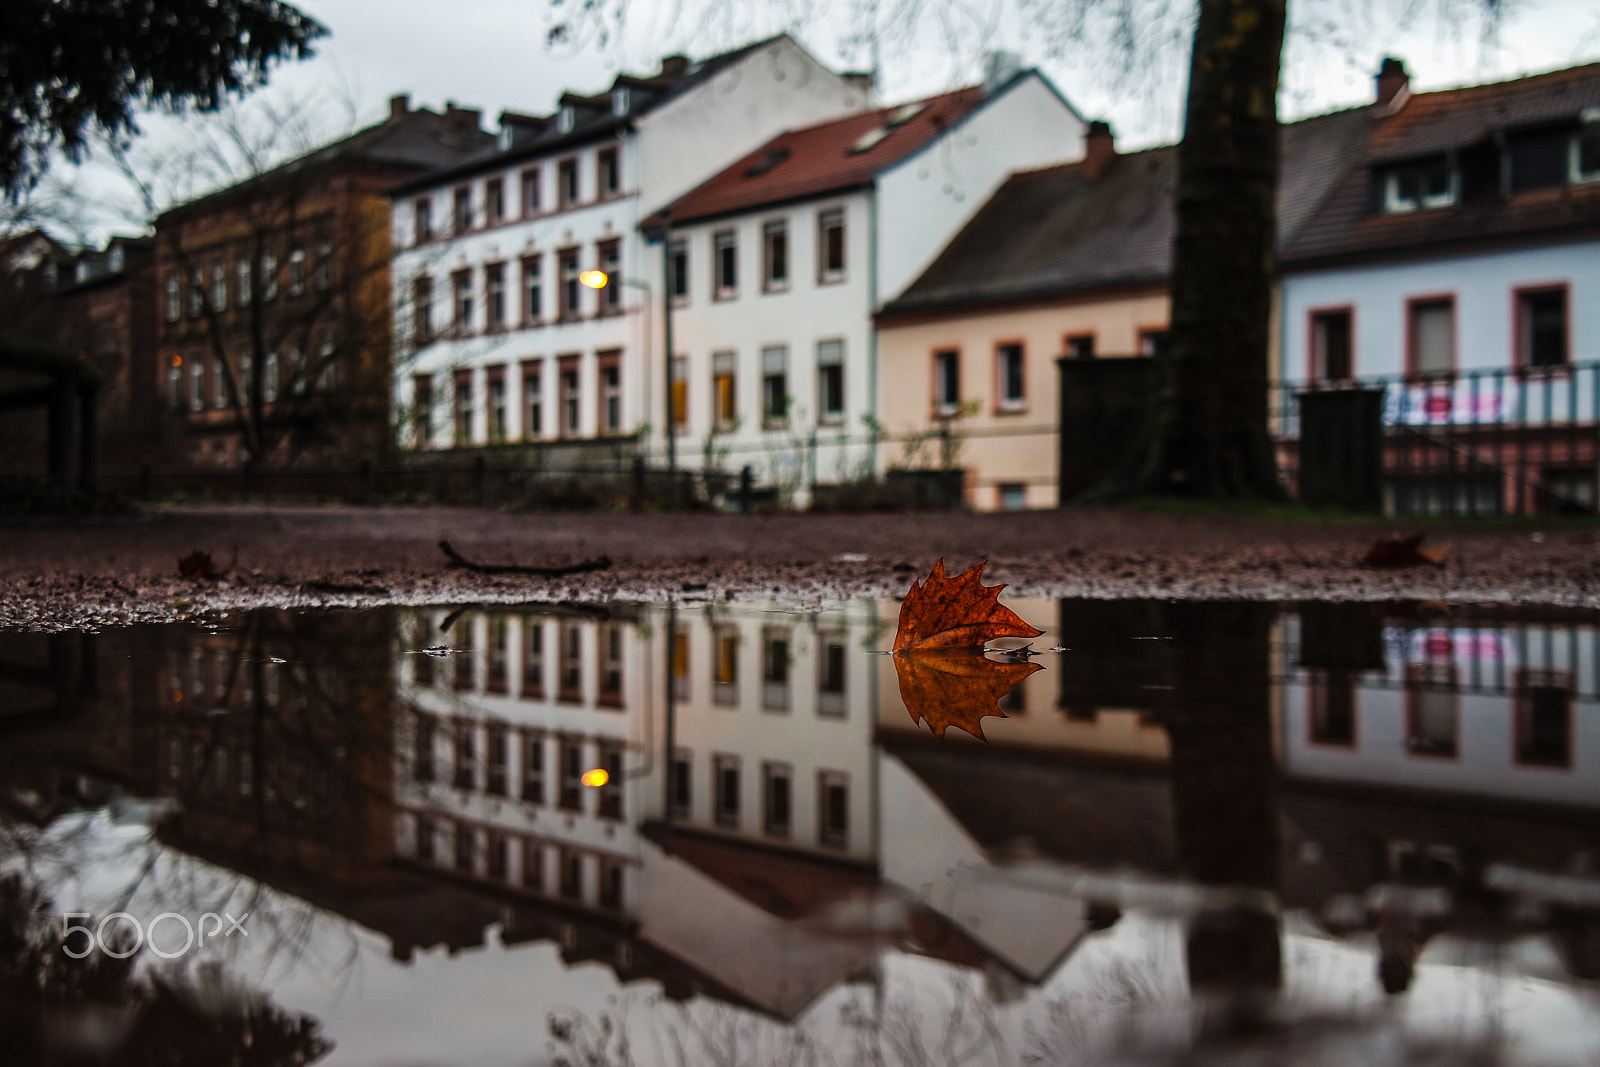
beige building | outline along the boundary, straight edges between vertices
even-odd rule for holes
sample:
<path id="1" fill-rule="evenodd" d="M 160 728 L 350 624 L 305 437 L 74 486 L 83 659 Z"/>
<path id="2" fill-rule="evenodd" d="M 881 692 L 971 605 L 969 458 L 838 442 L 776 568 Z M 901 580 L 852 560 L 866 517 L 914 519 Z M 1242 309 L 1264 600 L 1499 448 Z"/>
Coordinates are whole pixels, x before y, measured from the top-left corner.
<path id="1" fill-rule="evenodd" d="M 1120 156 L 1105 123 L 1089 126 L 1081 162 L 1013 174 L 921 276 L 877 315 L 880 422 L 888 435 L 879 458 L 885 468 L 963 468 L 966 506 L 980 510 L 1017 510 L 1058 506 L 1059 360 L 1155 355 L 1165 341 L 1177 152 L 1172 145 Z M 1358 151 L 1367 130 L 1366 113 L 1358 108 L 1284 126 L 1279 208 L 1281 241 L 1296 232 L 1324 197 L 1337 170 L 1328 163 Z"/>

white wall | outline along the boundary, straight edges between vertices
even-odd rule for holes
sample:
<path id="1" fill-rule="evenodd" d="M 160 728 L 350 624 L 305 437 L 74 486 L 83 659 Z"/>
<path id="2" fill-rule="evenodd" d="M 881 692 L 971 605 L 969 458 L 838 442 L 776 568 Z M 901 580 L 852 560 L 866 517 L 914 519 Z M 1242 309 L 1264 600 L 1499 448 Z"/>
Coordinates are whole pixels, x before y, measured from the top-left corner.
<path id="1" fill-rule="evenodd" d="M 648 114 L 639 124 L 643 161 L 640 184 L 643 212 L 647 215 L 694 188 L 781 131 L 825 121 L 869 106 L 865 95 L 819 63 L 791 39 L 784 35 L 751 53 L 716 76 Z"/>
<path id="2" fill-rule="evenodd" d="M 953 236 L 989 198 L 1010 173 L 1072 161 L 1082 158 L 1085 125 L 1036 71 L 1023 78 L 917 153 L 879 175 L 878 305 L 897 297 L 933 260 Z"/>
<path id="3" fill-rule="evenodd" d="M 1455 294 L 1458 369 L 1505 368 L 1515 365 L 1514 290 L 1521 286 L 1568 282 L 1571 354 L 1573 361 L 1600 360 L 1600 242 L 1571 242 L 1542 247 L 1285 274 L 1282 282 L 1284 339 L 1281 372 L 1286 381 L 1303 381 L 1307 377 L 1309 314 L 1320 308 L 1354 307 L 1353 365 L 1356 376 L 1399 374 L 1405 371 L 1406 304 L 1408 297 Z"/>

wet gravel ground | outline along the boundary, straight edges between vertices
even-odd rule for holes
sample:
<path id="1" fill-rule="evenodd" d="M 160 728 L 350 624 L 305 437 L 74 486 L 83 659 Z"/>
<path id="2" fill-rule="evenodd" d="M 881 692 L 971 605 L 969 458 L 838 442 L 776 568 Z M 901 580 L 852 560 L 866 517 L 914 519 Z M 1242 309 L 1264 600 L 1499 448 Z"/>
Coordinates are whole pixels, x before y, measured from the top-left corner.
<path id="1" fill-rule="evenodd" d="M 1455 524 L 1246 518 L 1140 509 L 1081 509 L 1013 514 L 792 515 L 788 516 L 533 514 L 438 508 L 211 507 L 155 509 L 135 519 L 98 523 L 0 526 L 0 628 L 54 629 L 170 619 L 238 607 L 544 601 L 705 600 L 773 595 L 797 599 L 866 595 L 899 596 L 941 556 L 953 572 L 988 559 L 987 581 L 1005 581 L 1016 595 L 1278 599 L 1300 598 L 1534 602 L 1600 607 L 1600 525 L 1563 520 L 1484 521 Z M 1425 530 L 1430 544 L 1451 544 L 1444 565 L 1380 571 L 1359 562 L 1372 540 L 1393 532 Z M 552 566 L 608 555 L 609 569 L 560 577 L 479 574 L 451 565 L 437 546 L 442 537 L 473 561 Z M 195 550 L 208 551 L 225 575 L 215 581 L 179 577 L 177 560 Z"/>

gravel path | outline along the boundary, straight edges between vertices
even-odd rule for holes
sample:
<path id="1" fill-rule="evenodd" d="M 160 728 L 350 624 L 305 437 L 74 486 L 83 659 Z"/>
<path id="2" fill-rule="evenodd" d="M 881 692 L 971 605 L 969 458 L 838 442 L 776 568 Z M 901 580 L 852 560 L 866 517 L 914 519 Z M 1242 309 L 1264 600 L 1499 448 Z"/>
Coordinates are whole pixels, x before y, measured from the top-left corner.
<path id="1" fill-rule="evenodd" d="M 47 629 L 169 619 L 205 610 L 248 606 L 638 599 L 899 595 L 941 555 L 952 573 L 987 558 L 986 576 L 1030 596 L 1391 599 L 1539 602 L 1600 607 L 1600 526 L 1555 520 L 1448 524 L 1219 517 L 1140 509 L 1080 509 L 1012 514 L 722 516 L 718 515 L 524 514 L 437 508 L 210 507 L 161 509 L 122 523 L 0 526 L 0 628 Z M 1428 543 L 1452 544 L 1444 566 L 1385 571 L 1358 562 L 1373 539 L 1395 531 L 1428 529 Z M 557 578 L 481 575 L 450 566 L 436 544 L 443 537 L 471 560 L 556 566 L 606 554 L 614 563 L 608 570 Z M 216 582 L 178 577 L 177 559 L 197 549 L 208 551 L 228 575 Z"/>

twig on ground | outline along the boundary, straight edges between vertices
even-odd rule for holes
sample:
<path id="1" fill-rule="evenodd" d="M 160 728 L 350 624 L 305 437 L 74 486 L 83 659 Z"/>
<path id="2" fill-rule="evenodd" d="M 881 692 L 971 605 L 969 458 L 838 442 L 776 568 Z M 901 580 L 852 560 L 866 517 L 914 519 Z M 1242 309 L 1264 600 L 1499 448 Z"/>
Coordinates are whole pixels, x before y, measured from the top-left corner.
<path id="1" fill-rule="evenodd" d="M 470 561 L 455 550 L 448 540 L 440 540 L 439 547 L 453 565 L 481 573 L 500 574 L 523 574 L 548 577 L 562 576 L 606 569 L 610 569 L 611 561 L 607 555 L 564 566 L 543 567 L 514 564 L 483 564 Z"/>

